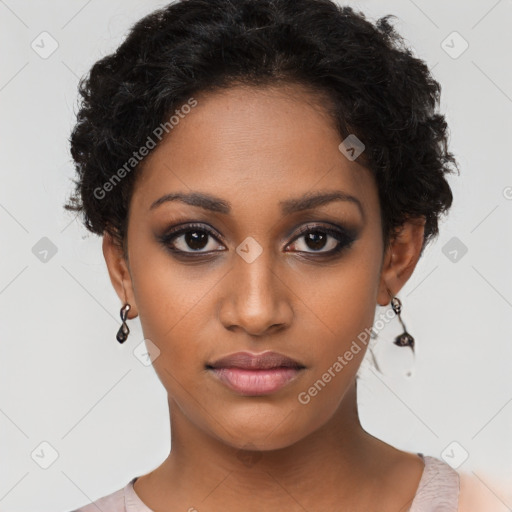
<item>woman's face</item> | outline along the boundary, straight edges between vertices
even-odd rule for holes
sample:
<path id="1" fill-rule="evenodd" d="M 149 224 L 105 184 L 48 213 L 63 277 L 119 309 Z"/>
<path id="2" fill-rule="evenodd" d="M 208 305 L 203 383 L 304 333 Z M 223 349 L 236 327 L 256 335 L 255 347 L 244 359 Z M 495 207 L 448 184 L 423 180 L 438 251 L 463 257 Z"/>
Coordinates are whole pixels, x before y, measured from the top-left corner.
<path id="1" fill-rule="evenodd" d="M 161 351 L 152 364 L 168 393 L 171 406 L 201 430 L 236 448 L 250 444 L 264 450 L 288 446 L 318 429 L 332 417 L 353 381 L 367 347 L 357 336 L 371 327 L 383 285 L 380 273 L 383 249 L 377 188 L 369 171 L 339 151 L 340 137 L 312 96 L 295 85 L 293 99 L 286 89 L 233 88 L 213 94 L 195 96 L 198 104 L 174 126 L 167 138 L 147 156 L 131 201 L 128 228 L 129 279 L 119 295 L 133 306 L 129 317 L 139 314 L 144 335 Z M 259 394 L 231 389 L 207 365 L 224 356 L 241 351 L 257 353 L 271 350 L 286 355 L 304 367 L 276 391 Z M 155 202 L 171 193 L 185 197 L 203 196 L 202 207 L 186 199 Z M 304 200 L 323 195 L 338 196 L 337 201 Z M 177 227 L 184 232 L 163 238 Z M 309 391 L 320 378 L 323 384 Z M 361 347 L 356 353 L 354 341 Z M 350 350 L 352 358 L 343 357 Z"/>

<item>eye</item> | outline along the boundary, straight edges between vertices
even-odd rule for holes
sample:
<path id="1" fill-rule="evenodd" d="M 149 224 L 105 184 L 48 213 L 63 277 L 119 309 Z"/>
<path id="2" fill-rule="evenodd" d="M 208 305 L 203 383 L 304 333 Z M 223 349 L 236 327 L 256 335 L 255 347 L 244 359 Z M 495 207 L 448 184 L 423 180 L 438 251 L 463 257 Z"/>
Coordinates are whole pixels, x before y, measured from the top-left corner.
<path id="1" fill-rule="evenodd" d="M 355 241 L 356 237 L 353 233 L 349 231 L 322 226 L 312 226 L 308 225 L 299 229 L 299 236 L 295 239 L 293 243 L 288 246 L 300 252 L 310 253 L 333 254 L 339 252 L 349 246 Z"/>
<path id="2" fill-rule="evenodd" d="M 219 244 L 213 232 L 201 224 L 186 225 L 188 226 L 171 230 L 159 238 L 162 243 L 171 251 L 177 253 L 192 253 L 205 254 L 219 250 L 225 250 L 224 246 Z"/>
<path id="3" fill-rule="evenodd" d="M 203 224 L 189 224 L 177 226 L 157 237 L 167 250 L 176 255 L 191 256 L 208 255 L 212 253 L 228 250 L 218 240 L 222 237 Z M 334 255 L 349 247 L 357 238 L 357 232 L 347 228 L 337 228 L 315 225 L 306 225 L 298 230 L 299 235 L 287 247 L 295 251 L 310 254 L 317 254 L 325 256 Z"/>

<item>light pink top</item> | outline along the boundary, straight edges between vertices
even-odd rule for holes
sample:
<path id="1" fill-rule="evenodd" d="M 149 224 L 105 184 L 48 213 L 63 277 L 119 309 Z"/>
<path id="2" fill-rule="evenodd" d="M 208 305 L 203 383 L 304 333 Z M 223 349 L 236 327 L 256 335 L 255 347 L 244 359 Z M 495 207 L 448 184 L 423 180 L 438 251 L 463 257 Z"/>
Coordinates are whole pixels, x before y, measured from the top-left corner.
<path id="1" fill-rule="evenodd" d="M 425 465 L 416 494 L 411 505 L 407 512 L 457 512 L 459 500 L 460 480 L 459 475 L 453 468 L 443 461 L 434 457 L 418 454 L 423 460 Z M 72 512 L 110 512 L 154 512 L 139 498 L 134 489 L 133 484 L 138 477 L 134 477 L 125 487 L 116 491 Z"/>

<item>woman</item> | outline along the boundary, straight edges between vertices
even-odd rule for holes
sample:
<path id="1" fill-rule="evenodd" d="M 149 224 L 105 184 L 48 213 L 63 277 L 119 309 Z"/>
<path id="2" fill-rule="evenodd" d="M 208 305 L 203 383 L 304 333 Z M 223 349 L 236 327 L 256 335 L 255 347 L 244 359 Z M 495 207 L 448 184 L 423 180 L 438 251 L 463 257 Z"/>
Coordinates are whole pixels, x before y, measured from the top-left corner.
<path id="1" fill-rule="evenodd" d="M 121 327 L 116 337 L 121 344 L 129 335 L 129 320 L 140 317 L 149 357 L 168 395 L 172 445 L 168 458 L 150 473 L 133 478 L 126 486 L 83 507 L 81 511 L 239 510 L 292 511 L 316 510 L 399 511 L 458 510 L 459 474 L 441 459 L 399 450 L 367 433 L 360 424 L 357 407 L 357 373 L 366 352 L 376 307 L 390 305 L 401 320 L 400 290 L 409 279 L 427 243 L 438 234 L 438 219 L 452 204 L 452 192 L 444 176 L 458 167 L 447 147 L 447 124 L 438 111 L 440 88 L 424 62 L 412 55 L 385 16 L 372 25 L 362 14 L 325 0 L 180 0 L 139 20 L 117 51 L 96 63 L 80 87 L 82 103 L 70 145 L 78 174 L 75 194 L 66 208 L 82 213 L 86 228 L 103 237 L 103 250 L 112 284 L 121 301 Z M 414 338 L 404 328 L 395 344 L 414 350 Z"/>

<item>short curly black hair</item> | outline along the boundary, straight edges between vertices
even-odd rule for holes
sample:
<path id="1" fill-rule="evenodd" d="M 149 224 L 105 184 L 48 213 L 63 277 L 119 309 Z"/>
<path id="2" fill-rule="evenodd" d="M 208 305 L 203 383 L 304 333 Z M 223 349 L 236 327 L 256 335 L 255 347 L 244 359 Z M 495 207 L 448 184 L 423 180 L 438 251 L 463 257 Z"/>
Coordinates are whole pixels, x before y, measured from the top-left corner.
<path id="1" fill-rule="evenodd" d="M 227 88 L 234 84 L 255 85 L 301 84 L 327 98 L 325 105 L 343 140 L 352 133 L 366 146 L 358 161 L 371 170 L 378 186 L 384 245 L 388 245 L 391 235 L 409 218 L 424 217 L 426 222 L 422 251 L 431 238 L 438 235 L 438 218 L 452 205 L 453 195 L 444 175 L 459 167 L 448 147 L 447 120 L 437 111 L 441 87 L 422 60 L 414 56 L 389 21 L 393 15 L 387 15 L 372 23 L 362 13 L 328 0 L 179 0 L 153 12 L 138 21 L 115 52 L 96 62 L 79 84 L 81 104 L 70 139 L 71 152 L 79 178 L 65 208 L 82 214 L 86 229 L 97 234 L 109 233 L 124 246 L 130 200 L 137 173 L 143 167 L 138 164 L 110 189 L 107 201 L 98 193 L 144 144 L 150 134 L 195 94 Z"/>

